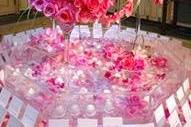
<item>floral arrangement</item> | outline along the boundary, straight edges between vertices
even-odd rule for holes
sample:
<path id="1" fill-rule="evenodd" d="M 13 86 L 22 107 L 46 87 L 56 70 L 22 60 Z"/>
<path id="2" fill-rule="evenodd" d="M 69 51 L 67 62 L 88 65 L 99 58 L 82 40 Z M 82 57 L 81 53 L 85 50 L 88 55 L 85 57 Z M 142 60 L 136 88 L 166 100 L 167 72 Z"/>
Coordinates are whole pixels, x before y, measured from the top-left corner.
<path id="1" fill-rule="evenodd" d="M 29 4 L 30 4 L 38 11 L 43 12 L 45 16 L 50 17 L 51 17 L 57 21 L 62 24 L 66 24 L 85 23 L 92 23 L 96 21 L 100 22 L 104 25 L 108 25 L 112 23 L 117 22 L 124 16 L 128 16 L 127 17 L 131 16 L 131 15 L 133 11 L 133 0 L 126 0 L 125 4 L 122 9 L 117 12 L 113 14 L 109 15 L 107 13 L 110 7 L 114 5 L 116 1 L 114 0 L 29 0 Z M 158 4 L 162 4 L 164 0 L 154 0 L 154 3 Z"/>
<path id="2" fill-rule="evenodd" d="M 133 0 L 127 0 L 125 5 L 124 6 L 120 11 L 115 13 L 111 15 L 107 15 L 107 12 L 110 7 L 114 5 L 115 1 L 116 0 L 29 0 L 29 3 L 38 11 L 43 12 L 45 16 L 50 17 L 63 24 L 68 24 L 83 23 L 87 23 L 92 22 L 99 21 L 104 24 L 109 24 L 109 23 L 118 21 L 119 19 L 125 15 L 129 16 L 132 14 L 133 8 Z"/>

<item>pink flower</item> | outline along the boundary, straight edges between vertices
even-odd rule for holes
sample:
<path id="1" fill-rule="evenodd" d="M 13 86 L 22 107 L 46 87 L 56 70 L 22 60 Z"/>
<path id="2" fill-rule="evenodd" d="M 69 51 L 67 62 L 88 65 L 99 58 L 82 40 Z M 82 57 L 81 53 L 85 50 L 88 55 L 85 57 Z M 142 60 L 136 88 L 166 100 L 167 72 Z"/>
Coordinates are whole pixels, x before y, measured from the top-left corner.
<path id="1" fill-rule="evenodd" d="M 125 14 L 129 16 L 132 15 L 133 11 L 133 1 L 128 1 L 128 3 L 126 4 L 124 8 Z"/>
<path id="2" fill-rule="evenodd" d="M 72 24 L 76 21 L 75 14 L 74 10 L 72 10 L 71 6 L 67 6 L 63 8 L 57 13 L 56 18 L 57 21 L 64 24 Z"/>
<path id="3" fill-rule="evenodd" d="M 100 4 L 100 0 L 87 0 L 87 7 L 90 11 L 94 11 L 94 12 L 98 11 Z"/>
<path id="4" fill-rule="evenodd" d="M 138 60 L 135 60 L 135 69 L 138 70 L 143 70 L 145 65 L 144 64 L 144 60 L 140 59 L 136 59 Z"/>
<path id="5" fill-rule="evenodd" d="M 92 23 L 97 20 L 98 21 L 100 21 L 103 25 L 108 26 L 112 23 L 116 22 L 117 21 L 126 14 L 131 16 L 133 9 L 133 0 L 128 0 L 128 1 L 125 5 L 122 10 L 111 15 L 107 15 L 108 9 L 113 5 L 114 5 L 115 0 L 28 0 L 29 4 L 30 4 L 38 11 L 43 11 L 45 16 L 54 18 L 61 25 L 66 24 L 66 26 L 70 25 L 74 25 L 76 23 Z"/>
<path id="6" fill-rule="evenodd" d="M 157 4 L 161 4 L 162 5 L 164 1 L 165 0 L 154 0 L 154 3 Z"/>
<path id="7" fill-rule="evenodd" d="M 104 75 L 104 77 L 108 79 L 112 76 L 111 73 L 112 72 L 106 71 Z"/>
<path id="8" fill-rule="evenodd" d="M 159 68 L 163 68 L 167 67 L 167 59 L 162 57 L 156 57 L 151 59 L 151 64 Z"/>
<path id="9" fill-rule="evenodd" d="M 121 62 L 120 62 L 123 68 L 126 69 L 130 70 L 134 69 L 135 62 L 134 58 L 134 54 L 131 52 L 125 52 L 124 56 L 122 58 Z"/>
<path id="10" fill-rule="evenodd" d="M 78 22 L 85 23 L 92 22 L 97 18 L 95 16 L 91 14 L 89 10 L 86 8 L 84 8 L 81 10 L 80 11 L 77 17 L 78 17 L 77 20 L 78 18 Z"/>
<path id="11" fill-rule="evenodd" d="M 105 16 L 103 17 L 101 17 L 100 21 L 104 27 L 109 27 L 111 23 L 111 21 Z"/>
<path id="12" fill-rule="evenodd" d="M 51 4 L 53 3 L 49 3 L 44 7 L 43 11 L 44 15 L 48 17 L 55 15 L 55 14 L 57 10 L 57 5 Z"/>
<path id="13" fill-rule="evenodd" d="M 28 3 L 31 4 L 36 0 L 28 0 Z"/>
<path id="14" fill-rule="evenodd" d="M 31 1 L 32 2 L 32 6 L 34 6 L 37 11 L 41 11 L 45 8 L 43 7 L 48 3 L 44 0 L 34 0 L 33 2 Z"/>

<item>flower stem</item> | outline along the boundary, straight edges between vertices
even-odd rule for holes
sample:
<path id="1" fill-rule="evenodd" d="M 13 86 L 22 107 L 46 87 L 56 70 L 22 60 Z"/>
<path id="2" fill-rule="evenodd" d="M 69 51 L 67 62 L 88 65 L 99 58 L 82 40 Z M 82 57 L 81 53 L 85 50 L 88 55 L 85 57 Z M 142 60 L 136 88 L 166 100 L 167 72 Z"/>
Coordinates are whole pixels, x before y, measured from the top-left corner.
<path id="1" fill-rule="evenodd" d="M 65 62 L 68 63 L 69 63 L 69 54 L 70 40 L 70 34 L 65 34 L 65 45 L 66 43 L 65 52 Z"/>

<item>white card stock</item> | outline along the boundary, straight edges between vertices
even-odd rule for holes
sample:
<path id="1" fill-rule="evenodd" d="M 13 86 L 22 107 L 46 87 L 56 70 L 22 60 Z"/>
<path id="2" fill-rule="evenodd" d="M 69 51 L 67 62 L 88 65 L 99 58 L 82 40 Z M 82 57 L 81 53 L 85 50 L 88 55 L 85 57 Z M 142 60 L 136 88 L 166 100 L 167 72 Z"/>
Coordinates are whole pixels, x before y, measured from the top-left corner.
<path id="1" fill-rule="evenodd" d="M 132 124 L 128 125 L 124 125 L 121 127 L 154 127 L 154 123 L 148 123 L 146 124 L 134 124 L 130 125 Z"/>
<path id="2" fill-rule="evenodd" d="M 103 35 L 102 28 L 101 24 L 97 23 L 95 23 L 93 27 L 93 37 L 96 38 L 101 38 Z"/>
<path id="3" fill-rule="evenodd" d="M 80 36 L 85 37 L 90 37 L 90 31 L 88 25 L 80 25 Z"/>
<path id="4" fill-rule="evenodd" d="M 181 101 L 184 97 L 184 92 L 182 87 L 181 87 L 177 90 L 176 94 L 179 101 Z"/>
<path id="5" fill-rule="evenodd" d="M 183 114 L 187 122 L 191 123 L 191 111 L 188 101 L 186 101 L 184 105 L 182 107 Z"/>
<path id="6" fill-rule="evenodd" d="M 78 127 L 97 127 L 98 125 L 98 120 L 96 119 L 78 119 Z"/>
<path id="7" fill-rule="evenodd" d="M 8 121 L 7 126 L 8 127 L 23 127 L 23 125 L 20 120 L 11 115 Z"/>
<path id="8" fill-rule="evenodd" d="M 23 105 L 23 101 L 18 98 L 19 97 L 14 96 L 12 99 L 8 108 L 8 112 L 14 116 L 14 117 L 18 118 L 19 115 L 22 107 Z"/>
<path id="9" fill-rule="evenodd" d="M 36 123 L 39 113 L 38 111 L 31 106 L 29 105 L 27 105 L 24 115 L 22 119 L 22 124 L 23 122 L 24 126 L 29 127 L 34 127 Z"/>
<path id="10" fill-rule="evenodd" d="M 175 109 L 174 112 L 170 114 L 169 118 L 168 118 L 170 126 L 171 127 L 181 127 L 181 123 L 179 118 L 178 115 L 177 111 Z"/>
<path id="11" fill-rule="evenodd" d="M 104 118 L 103 119 L 103 127 L 121 127 L 123 125 L 123 121 L 121 117 L 106 117 Z"/>
<path id="12" fill-rule="evenodd" d="M 65 119 L 50 119 L 48 123 L 48 127 L 69 127 L 69 120 Z"/>
<path id="13" fill-rule="evenodd" d="M 189 82 L 189 79 L 187 78 L 183 83 L 183 87 L 186 94 L 189 90 L 190 88 Z"/>
<path id="14" fill-rule="evenodd" d="M 4 107 L 5 108 L 8 104 L 9 101 L 11 97 L 11 93 L 5 88 L 3 88 L 0 93 L 0 105 Z"/>
<path id="15" fill-rule="evenodd" d="M 171 95 L 166 101 L 167 106 L 170 113 L 174 112 L 173 111 L 176 107 L 176 101 L 174 95 Z"/>
<path id="16" fill-rule="evenodd" d="M 165 115 L 163 105 L 161 104 L 154 112 L 155 120 L 158 125 L 160 121 L 165 118 Z"/>

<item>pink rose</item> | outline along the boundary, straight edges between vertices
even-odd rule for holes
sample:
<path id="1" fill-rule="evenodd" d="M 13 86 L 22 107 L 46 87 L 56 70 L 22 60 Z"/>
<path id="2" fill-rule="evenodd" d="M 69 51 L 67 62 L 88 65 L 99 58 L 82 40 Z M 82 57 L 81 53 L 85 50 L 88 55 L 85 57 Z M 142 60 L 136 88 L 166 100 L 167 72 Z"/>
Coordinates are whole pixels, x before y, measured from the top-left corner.
<path id="1" fill-rule="evenodd" d="M 75 6 L 80 8 L 80 7 L 84 6 L 87 1 L 88 0 L 75 0 L 74 3 Z"/>
<path id="2" fill-rule="evenodd" d="M 69 7 L 71 6 L 67 6 L 63 8 L 57 13 L 56 18 L 56 20 L 62 24 L 65 24 L 63 23 L 68 24 L 73 24 L 76 20 L 75 14 L 71 8 Z"/>
<path id="3" fill-rule="evenodd" d="M 78 17 L 77 20 L 78 18 L 78 22 L 83 23 L 93 22 L 96 18 L 95 16 L 91 14 L 89 10 L 86 8 L 84 8 L 81 10 L 80 11 L 77 17 Z"/>
<path id="4" fill-rule="evenodd" d="M 104 27 L 109 27 L 111 23 L 110 19 L 109 21 L 108 18 L 105 16 L 104 16 L 100 18 L 100 21 Z"/>
<path id="5" fill-rule="evenodd" d="M 57 6 L 51 3 L 49 3 L 44 7 L 43 11 L 44 15 L 48 17 L 55 15 L 55 14 L 57 10 Z"/>
<path id="6" fill-rule="evenodd" d="M 135 62 L 133 53 L 129 52 L 130 53 L 126 53 L 124 57 L 123 55 L 123 59 L 121 60 L 121 64 L 124 69 L 126 69 L 130 70 L 134 69 Z"/>
<path id="7" fill-rule="evenodd" d="M 97 11 L 99 8 L 100 3 L 99 0 L 88 0 L 87 3 L 87 8 L 92 11 Z"/>

